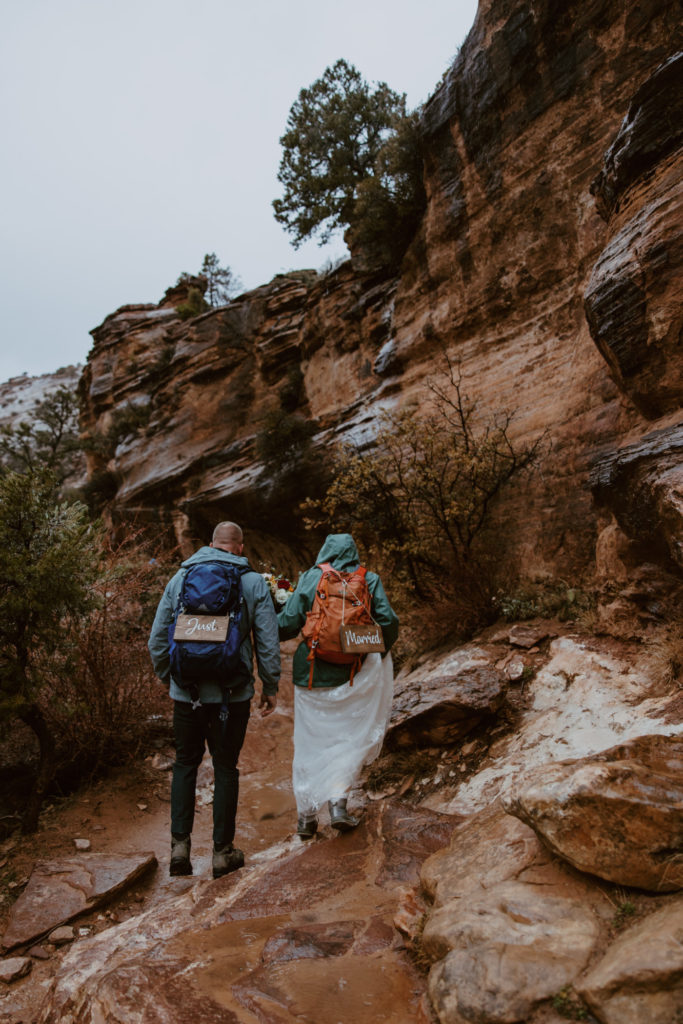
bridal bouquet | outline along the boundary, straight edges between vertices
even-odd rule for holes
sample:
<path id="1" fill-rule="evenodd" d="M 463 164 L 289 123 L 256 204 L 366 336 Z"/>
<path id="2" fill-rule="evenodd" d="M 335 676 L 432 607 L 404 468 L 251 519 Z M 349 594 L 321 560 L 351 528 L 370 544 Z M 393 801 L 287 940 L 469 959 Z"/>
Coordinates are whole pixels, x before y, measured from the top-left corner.
<path id="1" fill-rule="evenodd" d="M 269 588 L 275 609 L 278 612 L 282 610 L 286 603 L 290 595 L 295 589 L 289 580 L 281 575 L 277 575 L 275 571 L 261 573 Z"/>

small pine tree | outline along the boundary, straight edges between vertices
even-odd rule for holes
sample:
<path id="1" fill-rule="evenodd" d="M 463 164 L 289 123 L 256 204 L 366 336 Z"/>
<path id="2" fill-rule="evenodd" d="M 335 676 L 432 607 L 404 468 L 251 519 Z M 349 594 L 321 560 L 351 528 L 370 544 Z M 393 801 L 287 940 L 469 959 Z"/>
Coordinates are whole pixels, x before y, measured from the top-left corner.
<path id="1" fill-rule="evenodd" d="M 221 267 L 217 255 L 213 253 L 207 253 L 204 257 L 200 273 L 207 281 L 207 289 L 204 297 L 212 308 L 226 304 L 240 292 L 241 283 L 229 266 Z"/>
<path id="2" fill-rule="evenodd" d="M 30 421 L 22 420 L 16 426 L 4 425 L 0 430 L 0 464 L 3 468 L 21 472 L 33 472 L 39 469 L 46 469 L 53 473 L 60 485 L 75 471 L 82 450 L 78 432 L 78 401 L 76 391 L 62 385 L 55 392 L 36 404 Z"/>

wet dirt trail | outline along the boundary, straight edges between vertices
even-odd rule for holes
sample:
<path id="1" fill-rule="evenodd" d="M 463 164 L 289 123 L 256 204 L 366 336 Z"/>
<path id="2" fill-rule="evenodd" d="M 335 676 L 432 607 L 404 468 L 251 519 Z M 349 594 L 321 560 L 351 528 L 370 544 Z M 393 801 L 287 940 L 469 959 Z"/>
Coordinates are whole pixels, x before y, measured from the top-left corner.
<path id="1" fill-rule="evenodd" d="M 296 810 L 291 785 L 292 736 L 291 651 L 285 644 L 280 700 L 275 714 L 261 720 L 255 700 L 240 763 L 240 792 L 236 844 L 245 851 L 246 868 L 216 882 L 211 879 L 211 764 L 207 753 L 200 769 L 192 851 L 193 877 L 169 877 L 171 744 L 151 754 L 141 766 L 116 773 L 44 814 L 39 833 L 8 851 L 15 877 L 26 876 L 37 858 L 73 857 L 75 837 L 90 839 L 92 852 L 112 853 L 155 852 L 159 866 L 113 902 L 74 921 L 78 937 L 70 947 L 55 948 L 42 942 L 50 957 L 35 961 L 30 976 L 0 991 L 0 1024 L 107 1021 L 191 1024 L 195 1020 L 259 1022 L 263 1024 L 308 1021 L 317 1024 L 399 1024 L 430 1019 L 424 1005 L 425 980 L 412 963 L 392 922 L 403 893 L 415 883 L 421 860 L 448 841 L 449 826 L 438 815 L 380 801 L 367 801 L 362 823 L 353 833 L 338 836 L 323 817 L 317 838 L 305 844 L 295 836 Z"/>

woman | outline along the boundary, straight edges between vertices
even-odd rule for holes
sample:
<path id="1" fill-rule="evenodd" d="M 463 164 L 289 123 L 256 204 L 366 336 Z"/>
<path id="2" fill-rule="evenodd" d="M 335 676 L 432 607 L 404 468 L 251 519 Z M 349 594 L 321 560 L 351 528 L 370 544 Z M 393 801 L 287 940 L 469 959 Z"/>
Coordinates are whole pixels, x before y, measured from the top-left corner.
<path id="1" fill-rule="evenodd" d="M 327 800 L 332 827 L 343 832 L 356 826 L 359 820 L 347 812 L 348 794 L 364 764 L 370 763 L 379 754 L 390 714 L 393 685 L 393 665 L 389 651 L 398 636 L 398 619 L 390 605 L 379 576 L 369 571 L 364 575 L 370 599 L 370 616 L 381 629 L 385 652 L 365 654 L 357 671 L 355 664 L 336 664 L 312 655 L 309 644 L 302 640 L 293 657 L 293 679 L 295 690 L 293 785 L 298 814 L 297 833 L 302 839 L 311 838 L 317 832 L 319 810 Z M 326 539 L 318 555 L 315 566 L 304 572 L 278 619 L 280 640 L 294 638 L 306 623 L 323 576 L 321 565 L 329 563 L 338 573 L 352 573 L 360 567 L 358 551 L 351 534 L 331 534 Z"/>

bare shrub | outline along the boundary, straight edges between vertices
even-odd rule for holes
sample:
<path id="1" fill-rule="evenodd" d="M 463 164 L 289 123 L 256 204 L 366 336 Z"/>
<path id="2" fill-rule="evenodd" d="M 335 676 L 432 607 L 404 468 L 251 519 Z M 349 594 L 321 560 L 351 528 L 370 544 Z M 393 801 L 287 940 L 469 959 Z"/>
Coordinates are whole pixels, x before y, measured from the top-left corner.
<path id="1" fill-rule="evenodd" d="M 48 685 L 45 693 L 46 711 L 58 740 L 60 762 L 76 765 L 92 771 L 120 763 L 137 752 L 148 738 L 154 722 L 168 712 L 168 698 L 153 673 L 147 648 L 147 640 L 154 609 L 168 573 L 145 553 L 136 535 L 106 553 L 105 572 L 96 585 L 96 606 L 86 619 L 73 619 L 66 623 L 64 643 L 49 659 Z"/>
<path id="2" fill-rule="evenodd" d="M 651 668 L 654 678 L 668 690 L 683 689 L 683 620 L 679 620 L 670 624 L 667 630 L 649 643 L 650 660 Z"/>
<path id="3" fill-rule="evenodd" d="M 512 440 L 510 428 L 514 413 L 502 412 L 475 418 L 475 406 L 465 395 L 460 367 L 445 356 L 446 370 L 428 384 L 431 400 L 424 415 L 412 410 L 384 414 L 371 448 L 347 446 L 338 451 L 331 484 L 322 500 L 304 503 L 310 527 L 324 526 L 351 532 L 386 580 L 399 614 L 405 606 L 423 651 L 435 642 L 466 636 L 496 614 L 492 602 L 506 557 L 503 536 L 494 530 L 491 512 L 510 479 L 533 467 L 540 457 L 545 437 L 526 444 Z"/>

